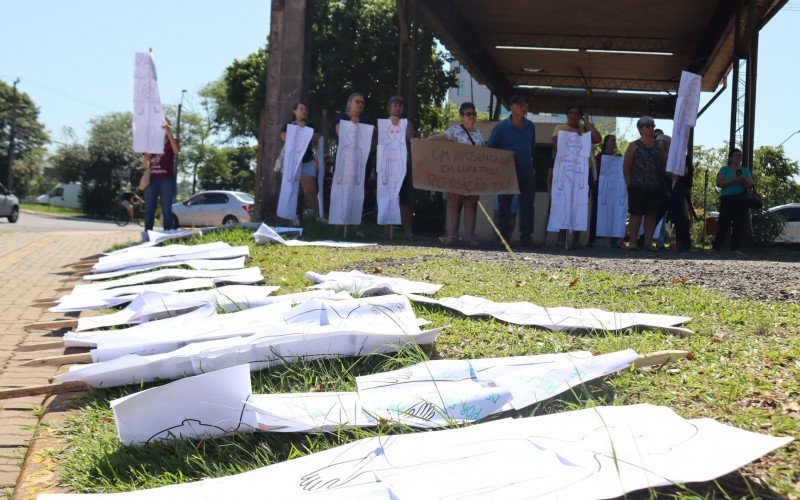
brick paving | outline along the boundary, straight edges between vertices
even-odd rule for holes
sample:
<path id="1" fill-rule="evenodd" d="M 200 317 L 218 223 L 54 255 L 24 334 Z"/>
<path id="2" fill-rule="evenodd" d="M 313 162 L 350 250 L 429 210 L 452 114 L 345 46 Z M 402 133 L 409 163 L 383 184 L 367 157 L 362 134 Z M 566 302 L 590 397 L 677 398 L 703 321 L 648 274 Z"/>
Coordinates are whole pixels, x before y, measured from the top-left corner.
<path id="1" fill-rule="evenodd" d="M 54 340 L 54 333 L 41 331 L 26 332 L 22 326 L 32 322 L 63 319 L 63 315 L 52 313 L 34 304 L 35 299 L 56 297 L 64 294 L 55 290 L 64 286 L 70 271 L 66 266 L 88 256 L 101 252 L 116 244 L 139 240 L 139 230 L 136 226 L 113 231 L 0 232 L 0 389 L 50 383 L 59 367 L 19 367 L 21 363 L 34 358 L 63 354 L 63 350 L 58 349 L 19 353 L 18 346 Z M 45 396 L 0 400 L 0 497 L 11 496 L 20 475 L 21 467 L 37 425 L 39 415 L 45 401 Z M 23 498 L 27 496 L 18 492 L 15 498 Z"/>

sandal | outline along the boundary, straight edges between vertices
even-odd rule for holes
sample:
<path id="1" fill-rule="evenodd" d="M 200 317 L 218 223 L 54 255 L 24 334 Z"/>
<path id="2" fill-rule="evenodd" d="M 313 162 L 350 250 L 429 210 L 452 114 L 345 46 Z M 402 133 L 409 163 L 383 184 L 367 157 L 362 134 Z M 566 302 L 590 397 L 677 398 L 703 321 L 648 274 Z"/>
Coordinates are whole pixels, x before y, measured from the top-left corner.
<path id="1" fill-rule="evenodd" d="M 444 236 L 439 240 L 446 246 L 454 246 L 455 242 L 453 238 L 448 236 Z"/>
<path id="2" fill-rule="evenodd" d="M 468 246 L 475 248 L 481 246 L 480 241 L 473 237 L 468 240 Z"/>

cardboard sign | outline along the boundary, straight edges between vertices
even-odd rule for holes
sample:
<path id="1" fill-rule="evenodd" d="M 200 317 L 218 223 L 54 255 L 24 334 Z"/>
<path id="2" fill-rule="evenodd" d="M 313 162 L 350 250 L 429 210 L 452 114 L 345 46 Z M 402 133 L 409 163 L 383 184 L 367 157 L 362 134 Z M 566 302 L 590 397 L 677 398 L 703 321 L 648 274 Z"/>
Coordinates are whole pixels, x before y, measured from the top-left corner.
<path id="1" fill-rule="evenodd" d="M 449 192 L 467 195 L 492 194 L 519 194 L 513 152 L 480 146 L 475 146 L 445 141 L 431 141 L 412 139 L 411 144 L 413 184 L 414 188 L 432 191 Z"/>

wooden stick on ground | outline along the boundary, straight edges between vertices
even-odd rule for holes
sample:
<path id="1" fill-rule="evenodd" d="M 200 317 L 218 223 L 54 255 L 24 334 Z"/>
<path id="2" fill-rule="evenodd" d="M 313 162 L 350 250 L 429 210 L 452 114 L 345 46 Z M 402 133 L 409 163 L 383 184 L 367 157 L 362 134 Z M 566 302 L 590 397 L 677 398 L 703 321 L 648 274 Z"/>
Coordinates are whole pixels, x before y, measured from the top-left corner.
<path id="1" fill-rule="evenodd" d="M 679 359 L 688 358 L 690 359 L 692 355 L 689 351 L 673 350 L 664 350 L 650 353 L 643 355 L 637 360 L 632 363 L 632 366 L 639 369 L 646 367 L 657 365 L 664 365 Z"/>
<path id="2" fill-rule="evenodd" d="M 64 344 L 63 340 L 57 340 L 53 341 L 31 344 L 24 344 L 17 346 L 16 351 L 19 352 L 30 352 L 58 348 L 63 348 Z"/>
<path id="3" fill-rule="evenodd" d="M 48 395 L 87 390 L 91 387 L 83 382 L 78 381 L 71 382 L 14 388 L 0 389 L 0 400 L 38 395 Z"/>
<path id="4" fill-rule="evenodd" d="M 78 319 L 68 319 L 66 320 L 61 320 L 38 322 L 29 324 L 24 326 L 25 330 L 29 331 L 34 330 L 50 330 L 66 328 L 74 328 L 78 323 Z"/>
<path id="5" fill-rule="evenodd" d="M 46 357 L 30 360 L 19 365 L 20 366 L 59 366 L 69 364 L 73 364 L 91 362 L 92 358 L 90 353 L 80 353 L 76 354 L 70 354 Z"/>

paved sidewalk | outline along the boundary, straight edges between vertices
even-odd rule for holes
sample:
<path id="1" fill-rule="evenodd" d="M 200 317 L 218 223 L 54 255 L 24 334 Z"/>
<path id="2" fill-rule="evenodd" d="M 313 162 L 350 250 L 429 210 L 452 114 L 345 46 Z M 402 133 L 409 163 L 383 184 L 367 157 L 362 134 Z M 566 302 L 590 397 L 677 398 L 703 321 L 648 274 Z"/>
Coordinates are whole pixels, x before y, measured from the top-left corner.
<path id="1" fill-rule="evenodd" d="M 62 354 L 64 350 L 59 349 L 30 352 L 17 352 L 20 345 L 51 341 L 55 338 L 50 332 L 26 332 L 22 326 L 33 322 L 65 318 L 33 304 L 36 299 L 56 297 L 65 294 L 55 290 L 67 285 L 61 282 L 68 277 L 69 270 L 64 267 L 85 257 L 101 252 L 115 244 L 138 241 L 140 228 L 134 226 L 116 231 L 12 232 L 0 232 L 0 388 L 47 384 L 57 372 L 57 367 L 19 367 L 22 362 L 35 358 Z M 23 460 L 36 427 L 45 396 L 0 400 L 0 497 L 10 496 L 18 480 Z"/>

